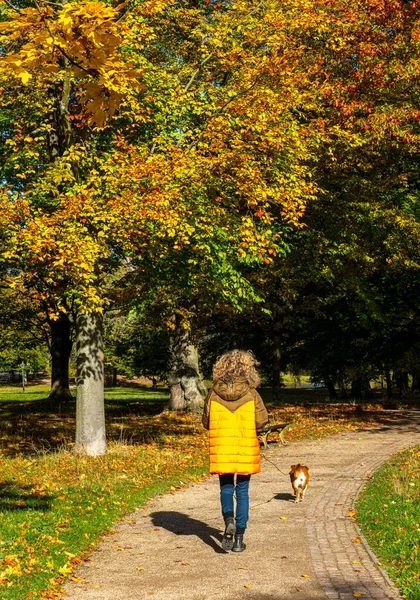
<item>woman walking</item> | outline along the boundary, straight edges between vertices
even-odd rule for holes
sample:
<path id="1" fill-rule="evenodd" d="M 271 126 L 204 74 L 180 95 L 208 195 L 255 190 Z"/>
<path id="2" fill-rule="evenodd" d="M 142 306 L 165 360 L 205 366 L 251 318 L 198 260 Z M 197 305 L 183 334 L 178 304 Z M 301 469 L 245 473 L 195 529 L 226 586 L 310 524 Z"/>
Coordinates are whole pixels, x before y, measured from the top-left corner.
<path id="1" fill-rule="evenodd" d="M 244 532 L 247 526 L 249 510 L 249 485 L 251 475 L 260 471 L 260 447 L 256 431 L 268 423 L 268 415 L 263 402 L 256 389 L 260 382 L 260 378 L 255 366 L 259 364 L 251 351 L 243 351 L 235 349 L 224 354 L 216 360 L 213 371 L 213 386 L 206 397 L 202 421 L 205 428 L 209 430 L 210 448 L 210 473 L 219 474 L 221 505 L 225 526 L 221 547 L 226 551 L 242 552 L 246 547 L 243 541 Z M 234 508 L 234 492 L 236 497 L 236 519 Z"/>

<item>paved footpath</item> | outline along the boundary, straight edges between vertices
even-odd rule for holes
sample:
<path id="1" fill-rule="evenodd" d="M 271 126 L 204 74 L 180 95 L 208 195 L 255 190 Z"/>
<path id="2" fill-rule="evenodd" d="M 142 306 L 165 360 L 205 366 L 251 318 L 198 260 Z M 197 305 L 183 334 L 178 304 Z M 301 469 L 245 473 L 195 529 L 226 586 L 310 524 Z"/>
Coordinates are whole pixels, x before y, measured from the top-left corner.
<path id="1" fill-rule="evenodd" d="M 238 600 L 242 599 L 263 600 L 324 600 L 328 599 L 351 600 L 358 596 L 364 600 L 383 600 L 400 598 L 395 587 L 382 571 L 348 512 L 368 477 L 396 452 L 420 443 L 420 412 L 400 411 L 392 422 L 386 418 L 389 413 L 384 413 L 384 425 L 363 431 L 344 433 L 320 440 L 296 441 L 287 446 L 271 445 L 262 462 L 262 473 L 251 478 L 251 507 L 249 527 L 245 535 L 247 548 L 243 553 L 224 553 L 220 548 L 222 525 L 219 504 L 218 478 L 214 476 L 168 495 L 159 496 L 116 526 L 115 533 L 105 537 L 87 563 L 82 564 L 75 574 L 80 580 L 67 584 L 64 600 Z M 294 504 L 288 472 L 290 465 L 298 462 L 309 465 L 311 479 L 304 503 Z"/>

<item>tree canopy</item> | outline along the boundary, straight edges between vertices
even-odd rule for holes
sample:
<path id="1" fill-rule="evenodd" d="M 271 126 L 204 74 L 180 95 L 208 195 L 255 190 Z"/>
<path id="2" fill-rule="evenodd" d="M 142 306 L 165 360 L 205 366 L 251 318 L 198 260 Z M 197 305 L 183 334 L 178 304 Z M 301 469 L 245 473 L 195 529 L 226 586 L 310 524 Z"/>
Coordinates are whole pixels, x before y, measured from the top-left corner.
<path id="1" fill-rule="evenodd" d="M 314 0 L 216 2 L 212 0 L 135 0 L 124 5 L 102 1 L 3 0 L 0 4 L 0 47 L 1 259 L 7 286 L 24 290 L 50 323 L 64 313 L 69 320 L 92 317 L 96 322 L 98 347 L 87 352 L 101 358 L 101 313 L 109 308 L 157 314 L 161 324 L 173 322 L 173 314 L 181 316 L 187 329 L 194 319 L 203 333 L 223 315 L 252 322 L 277 367 L 286 359 L 326 379 L 345 371 L 350 379 L 386 371 L 417 370 L 417 344 L 419 227 L 418 188 L 419 115 L 419 2 Z"/>

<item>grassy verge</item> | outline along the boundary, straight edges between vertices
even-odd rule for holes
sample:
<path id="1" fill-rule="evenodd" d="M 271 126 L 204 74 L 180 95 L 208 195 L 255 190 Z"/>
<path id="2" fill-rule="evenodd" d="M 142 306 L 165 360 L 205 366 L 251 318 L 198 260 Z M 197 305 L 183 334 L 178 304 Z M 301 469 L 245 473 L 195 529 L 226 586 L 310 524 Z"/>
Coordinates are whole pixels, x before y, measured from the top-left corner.
<path id="1" fill-rule="evenodd" d="M 357 519 L 362 531 L 386 570 L 399 588 L 402 597 L 408 600 L 419 600 L 420 594 L 420 445 L 395 456 L 378 471 L 366 487 L 357 503 Z"/>
<path id="2" fill-rule="evenodd" d="M 170 492 L 192 480 L 199 480 L 207 470 L 207 434 L 202 429 L 200 419 L 189 415 L 162 412 L 168 397 L 167 390 L 120 388 L 106 390 L 108 454 L 98 458 L 75 456 L 72 451 L 75 427 L 75 402 L 58 405 L 45 400 L 45 390 L 34 386 L 23 393 L 15 389 L 0 388 L 0 599 L 5 600 L 44 599 L 59 598 L 62 584 L 80 561 L 85 559 L 98 540 L 110 530 L 113 524 L 156 494 Z M 380 418 L 373 410 L 360 413 L 351 405 L 329 405 L 322 401 L 326 391 L 312 390 L 293 391 L 285 396 L 280 403 L 275 404 L 265 397 L 273 422 L 293 421 L 295 425 L 287 435 L 288 439 L 317 438 L 348 429 L 355 429 L 374 424 Z"/>

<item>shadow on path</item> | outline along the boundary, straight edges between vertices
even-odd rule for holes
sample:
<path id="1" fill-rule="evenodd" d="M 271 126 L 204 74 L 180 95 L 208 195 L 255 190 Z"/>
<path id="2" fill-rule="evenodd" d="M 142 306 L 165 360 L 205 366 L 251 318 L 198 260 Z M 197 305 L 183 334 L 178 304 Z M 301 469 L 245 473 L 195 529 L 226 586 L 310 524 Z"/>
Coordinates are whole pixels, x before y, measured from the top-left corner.
<path id="1" fill-rule="evenodd" d="M 277 493 L 274 497 L 273 499 L 278 500 L 286 501 L 290 502 L 294 502 L 295 498 L 295 496 L 291 493 Z"/>
<path id="2" fill-rule="evenodd" d="M 163 528 L 177 535 L 193 535 L 199 538 L 206 544 L 212 548 L 217 553 L 225 553 L 220 546 L 222 538 L 220 530 L 209 526 L 201 521 L 192 518 L 185 514 L 174 511 L 163 511 L 159 512 L 155 512 L 150 515 L 154 526 Z"/>

